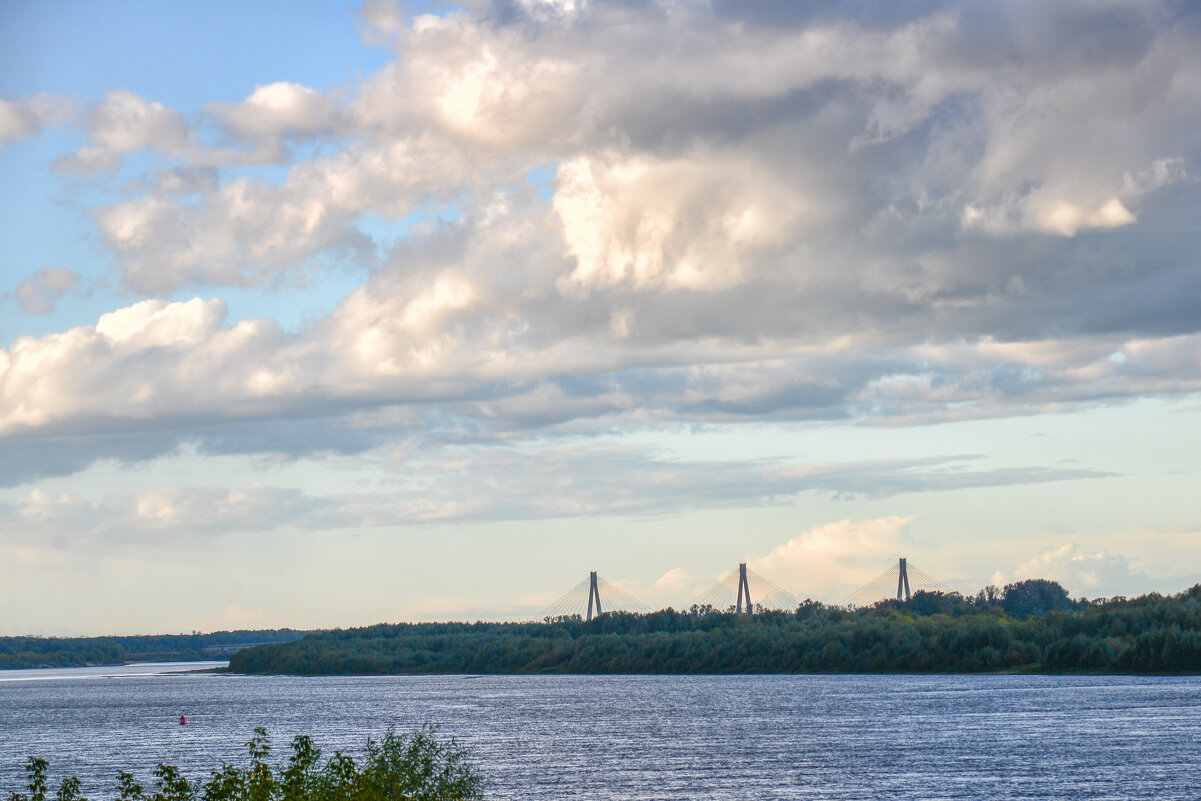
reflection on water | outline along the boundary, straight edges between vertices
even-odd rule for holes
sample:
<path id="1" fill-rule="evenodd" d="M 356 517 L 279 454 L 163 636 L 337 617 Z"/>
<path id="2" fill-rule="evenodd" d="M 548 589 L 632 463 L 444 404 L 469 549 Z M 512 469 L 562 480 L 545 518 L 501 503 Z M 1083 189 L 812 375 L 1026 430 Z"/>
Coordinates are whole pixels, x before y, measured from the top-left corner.
<path id="1" fill-rule="evenodd" d="M 50 758 L 53 777 L 77 773 L 91 798 L 111 797 L 116 770 L 130 768 L 146 784 L 158 759 L 180 765 L 191 778 L 204 778 L 223 761 L 243 761 L 245 742 L 256 724 L 269 728 L 281 760 L 292 735 L 309 732 L 325 750 L 360 750 L 366 738 L 394 725 L 402 732 L 431 721 L 470 747 L 490 783 L 488 797 L 500 799 L 1194 799 L 1201 784 L 1201 677 L 845 676 L 617 677 L 252 677 L 194 674 L 100 676 L 56 670 L 55 681 L 0 680 L 0 798 L 21 787 L 21 765 L 30 753 Z"/>

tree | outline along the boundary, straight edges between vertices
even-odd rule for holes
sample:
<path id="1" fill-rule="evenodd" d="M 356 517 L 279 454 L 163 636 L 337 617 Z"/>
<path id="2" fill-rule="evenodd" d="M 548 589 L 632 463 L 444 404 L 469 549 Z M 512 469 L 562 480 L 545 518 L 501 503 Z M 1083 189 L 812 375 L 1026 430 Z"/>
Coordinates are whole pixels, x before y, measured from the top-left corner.
<path id="1" fill-rule="evenodd" d="M 1003 592 L 1002 607 L 1011 616 L 1023 619 L 1036 615 L 1043 615 L 1051 611 L 1068 611 L 1075 608 L 1075 604 L 1070 600 L 1067 590 L 1057 582 L 1044 579 L 1032 579 L 1006 585 Z"/>

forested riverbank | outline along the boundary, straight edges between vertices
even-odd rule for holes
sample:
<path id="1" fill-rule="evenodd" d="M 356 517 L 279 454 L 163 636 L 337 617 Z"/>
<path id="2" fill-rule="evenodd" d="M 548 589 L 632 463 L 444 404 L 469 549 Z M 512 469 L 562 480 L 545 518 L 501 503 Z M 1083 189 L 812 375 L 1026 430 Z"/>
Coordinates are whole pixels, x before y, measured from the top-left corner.
<path id="1" fill-rule="evenodd" d="M 191 661 L 219 659 L 243 648 L 258 644 L 288 642 L 303 637 L 306 632 L 287 629 L 254 631 L 250 630 L 226 631 L 204 634 L 146 635 L 92 637 L 42 637 L 30 636 L 0 637 L 0 669 L 116 665 L 131 661 Z"/>
<path id="2" fill-rule="evenodd" d="M 1131 599 L 1074 600 L 1054 581 L 1033 580 L 980 591 L 976 596 L 919 592 L 906 602 L 887 601 L 855 611 L 806 600 L 793 612 L 764 611 L 751 616 L 695 607 L 687 611 L 664 610 L 646 614 L 609 613 L 589 622 L 573 616 L 534 623 L 434 623 L 385 625 L 315 633 L 295 642 L 244 649 L 231 656 L 230 672 L 308 675 L 367 674 L 523 674 L 556 673 L 601 674 L 817 673 L 962 673 L 999 671 L 1160 673 L 1201 672 L 1201 584 L 1171 597 L 1152 594 Z"/>

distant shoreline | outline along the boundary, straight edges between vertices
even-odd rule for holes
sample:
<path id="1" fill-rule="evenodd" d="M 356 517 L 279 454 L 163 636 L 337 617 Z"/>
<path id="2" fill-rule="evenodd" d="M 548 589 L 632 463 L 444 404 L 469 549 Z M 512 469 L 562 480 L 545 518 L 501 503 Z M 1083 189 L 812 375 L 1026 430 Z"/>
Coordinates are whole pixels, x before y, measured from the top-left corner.
<path id="1" fill-rule="evenodd" d="M 283 643 L 299 639 L 310 632 L 288 629 L 226 631 L 203 634 L 102 636 L 94 637 L 60 637 L 14 636 L 0 637 L 0 670 L 78 667 L 107 667 L 143 662 L 196 662 L 223 659 L 243 648 L 272 643 Z"/>
<path id="2" fill-rule="evenodd" d="M 908 601 L 889 601 L 853 610 L 805 600 L 795 612 L 763 611 L 747 616 L 705 608 L 679 612 L 669 609 L 645 614 L 609 613 L 589 622 L 572 615 L 535 623 L 442 623 L 384 624 L 356 629 L 310 632 L 279 630 L 112 637 L 0 637 L 0 670 L 126 666 L 140 663 L 201 662 L 229 656 L 229 667 L 178 672 L 222 674 L 311 676 L 450 675 L 829 675 L 852 674 L 932 675 L 985 674 L 1014 675 L 1191 675 L 1201 673 L 1201 584 L 1170 597 L 1153 594 L 1131 599 L 1072 600 L 1056 582 L 1032 580 L 966 597 L 953 593 L 917 593 Z"/>
<path id="3" fill-rule="evenodd" d="M 1095 601 L 1072 600 L 1056 582 L 1030 580 L 968 599 L 955 593 L 917 593 L 908 601 L 888 601 L 854 611 L 806 600 L 795 612 L 767 611 L 749 615 L 694 608 L 684 613 L 669 609 L 645 614 L 609 613 L 588 622 L 575 615 L 534 623 L 435 623 L 380 625 L 357 629 L 317 632 L 295 642 L 249 648 L 231 655 L 229 673 L 292 675 L 544 675 L 903 674 L 1187 675 L 1201 673 L 1201 584 L 1174 596 L 1151 595 Z"/>

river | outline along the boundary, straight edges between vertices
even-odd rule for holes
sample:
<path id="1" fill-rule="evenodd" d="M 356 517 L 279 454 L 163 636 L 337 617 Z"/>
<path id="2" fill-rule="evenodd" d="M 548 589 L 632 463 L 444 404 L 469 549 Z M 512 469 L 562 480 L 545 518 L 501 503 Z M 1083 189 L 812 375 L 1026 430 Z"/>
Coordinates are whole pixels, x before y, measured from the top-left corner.
<path id="1" fill-rule="evenodd" d="M 359 752 L 368 736 L 433 723 L 471 749 L 493 799 L 731 799 L 1195 799 L 1201 796 L 1201 677 L 925 676 L 488 676 L 299 678 L 173 673 L 194 665 L 0 672 L 0 798 L 23 787 L 23 764 L 30 753 L 49 759 L 54 785 L 65 775 L 78 774 L 90 799 L 112 798 L 116 771 L 129 769 L 146 785 L 158 760 L 177 764 L 191 779 L 204 778 L 224 760 L 244 764 L 245 744 L 255 726 L 267 726 L 281 761 L 293 734 L 308 733 L 326 751 Z"/>

